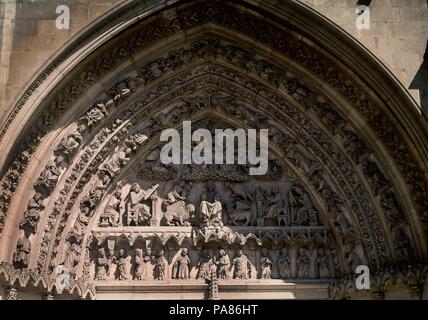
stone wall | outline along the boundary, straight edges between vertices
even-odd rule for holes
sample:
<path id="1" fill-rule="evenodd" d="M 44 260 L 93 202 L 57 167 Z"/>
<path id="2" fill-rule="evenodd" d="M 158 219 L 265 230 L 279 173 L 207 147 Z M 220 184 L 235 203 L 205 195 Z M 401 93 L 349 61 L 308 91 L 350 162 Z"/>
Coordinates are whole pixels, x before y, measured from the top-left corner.
<path id="1" fill-rule="evenodd" d="M 428 73 L 426 64 L 421 68 L 427 48 L 428 30 L 428 17 L 427 0 L 383 0 L 379 1 L 347 0 L 299 0 L 333 21 L 357 39 L 388 67 L 392 72 L 410 92 L 418 104 L 423 104 L 426 113 L 428 109 L 427 93 L 428 85 Z M 370 12 L 370 29 L 358 30 L 356 26 L 356 3 L 363 4 L 369 4 Z"/>
<path id="2" fill-rule="evenodd" d="M 78 32 L 87 25 L 124 0 L 56 0 L 0 0 L 0 123 L 2 123 L 12 104 L 26 84 L 40 67 L 46 63 L 50 57 Z M 355 22 L 356 18 L 355 8 L 357 0 L 299 0 L 321 13 L 336 23 L 358 39 L 382 61 L 390 69 L 406 88 L 417 88 L 410 91 L 419 104 L 421 91 L 428 85 L 420 71 L 427 44 L 428 28 L 428 13 L 426 0 L 398 0 L 364 1 L 359 2 L 371 2 L 371 26 L 369 30 L 357 30 Z M 69 6 L 71 13 L 71 25 L 69 30 L 58 30 L 55 25 L 56 14 L 55 10 L 58 4 L 64 4 Z"/>
<path id="3" fill-rule="evenodd" d="M 119 3 L 124 0 L 59 0 L 55 1 L 49 0 L 0 0 L 0 119 L 3 120 L 13 101 L 39 68 L 45 64 L 52 55 L 83 28 Z M 70 30 L 57 30 L 55 22 L 58 15 L 55 11 L 60 3 L 69 6 L 71 15 Z"/>

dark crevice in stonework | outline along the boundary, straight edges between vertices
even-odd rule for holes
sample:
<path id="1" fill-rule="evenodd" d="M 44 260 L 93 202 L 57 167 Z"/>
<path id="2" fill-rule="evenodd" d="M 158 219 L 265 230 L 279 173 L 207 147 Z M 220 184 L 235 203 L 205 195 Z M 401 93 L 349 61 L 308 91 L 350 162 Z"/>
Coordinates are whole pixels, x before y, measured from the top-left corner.
<path id="1" fill-rule="evenodd" d="M 428 40 L 427 45 L 424 56 L 423 62 L 420 67 L 410 85 L 409 89 L 419 90 L 420 102 L 422 111 L 428 122 Z"/>
<path id="2" fill-rule="evenodd" d="M 356 6 L 370 6 L 370 5 L 372 1 L 373 0 L 358 0 L 356 4 Z"/>

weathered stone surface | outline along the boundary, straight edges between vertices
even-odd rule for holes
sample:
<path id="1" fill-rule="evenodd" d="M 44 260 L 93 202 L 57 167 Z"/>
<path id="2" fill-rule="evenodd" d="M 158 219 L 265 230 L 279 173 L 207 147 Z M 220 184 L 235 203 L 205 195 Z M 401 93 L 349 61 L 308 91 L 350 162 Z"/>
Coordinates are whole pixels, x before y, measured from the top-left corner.
<path id="1" fill-rule="evenodd" d="M 395 298 L 399 288 L 404 287 L 403 297 L 424 298 L 428 239 L 426 162 L 428 149 L 426 124 L 404 88 L 374 59 L 341 30 L 297 2 L 283 3 L 265 0 L 258 3 L 243 1 L 241 6 L 220 1 L 178 2 L 171 11 L 134 0 L 113 10 L 114 1 L 99 5 L 84 2 L 69 3 L 79 20 L 66 35 L 53 28 L 52 3 L 35 2 L 28 13 L 13 1 L 4 3 L 3 15 L 23 21 L 9 39 L 19 54 L 7 57 L 5 83 L 20 87 L 38 64 L 30 52 L 43 62 L 54 47 L 65 46 L 65 51 L 30 87 L 15 106 L 0 134 L 0 165 L 0 275 L 7 299 L 28 299 L 27 287 L 44 279 L 39 299 L 52 299 L 55 291 L 63 297 L 136 299 L 269 298 L 344 299 L 349 298 L 382 299 Z M 160 154 L 163 144 L 158 137 L 164 129 L 179 128 L 191 118 L 193 131 L 204 128 L 212 137 L 216 129 L 269 128 L 269 160 L 266 174 L 250 176 L 248 164 L 164 164 Z M 380 25 L 407 21 L 416 15 L 399 1 L 390 1 L 381 15 L 374 16 L 370 39 L 377 39 L 372 51 L 383 60 L 388 47 L 400 43 L 402 35 L 390 33 Z M 354 16 L 346 10 L 352 6 L 348 0 L 326 9 L 326 2 L 313 1 L 309 4 L 344 21 Z M 74 45 L 62 45 L 78 28 L 108 10 L 112 14 L 91 27 Z M 357 290 L 355 269 L 362 264 L 371 270 L 371 291 Z M 154 18 L 137 20 L 122 32 L 124 17 L 131 18 L 151 12 Z M 396 52 L 397 69 L 408 58 Z M 273 23 L 270 14 L 276 14 L 283 24 Z M 418 47 L 408 43 L 410 52 Z M 62 287 L 66 276 L 69 286 Z"/>

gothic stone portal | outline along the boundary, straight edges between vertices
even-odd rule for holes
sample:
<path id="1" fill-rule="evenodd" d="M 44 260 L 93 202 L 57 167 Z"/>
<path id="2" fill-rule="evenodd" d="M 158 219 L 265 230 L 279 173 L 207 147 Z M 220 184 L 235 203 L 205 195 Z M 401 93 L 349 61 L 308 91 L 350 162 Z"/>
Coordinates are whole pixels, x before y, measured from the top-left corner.
<path id="1" fill-rule="evenodd" d="M 76 60 L 76 66 L 59 83 L 46 72 L 21 101 L 14 115 L 31 114 L 22 128 L 11 115 L 8 129 L 1 132 L 0 143 L 9 153 L 9 159 L 1 156 L 0 211 L 0 282 L 10 300 L 42 286 L 45 295 L 66 298 L 216 299 L 241 298 L 391 298 L 398 294 L 422 299 L 426 274 L 427 204 L 427 183 L 424 173 L 426 133 L 412 110 L 403 118 L 401 111 L 413 108 L 413 103 L 393 79 L 347 35 L 297 2 L 283 4 L 278 2 L 241 0 L 236 3 L 217 1 L 178 1 L 170 9 L 161 7 L 121 32 L 112 32 L 113 28 L 122 28 L 121 17 L 142 14 L 148 9 L 138 1 L 132 1 L 118 9 L 96 27 L 116 36 L 100 45 L 93 31 L 67 50 L 56 62 L 59 74 L 70 62 L 72 52 L 86 43 L 97 47 Z M 214 134 L 215 129 L 269 129 L 269 158 L 267 173 L 251 176 L 247 164 L 164 164 L 160 158 L 162 129 L 173 128 L 181 132 L 183 121 L 192 120 L 192 130 L 203 128 Z M 371 290 L 356 290 L 355 271 L 358 265 L 367 265 L 371 272 Z M 323 25 L 330 41 L 322 40 L 312 31 Z M 370 67 L 370 78 L 361 70 L 360 55 Z M 333 53 L 331 40 L 344 54 L 343 62 Z M 46 80 L 54 90 L 37 90 Z M 68 288 L 60 287 L 64 276 L 70 277 Z M 385 105 L 384 97 L 394 96 Z"/>

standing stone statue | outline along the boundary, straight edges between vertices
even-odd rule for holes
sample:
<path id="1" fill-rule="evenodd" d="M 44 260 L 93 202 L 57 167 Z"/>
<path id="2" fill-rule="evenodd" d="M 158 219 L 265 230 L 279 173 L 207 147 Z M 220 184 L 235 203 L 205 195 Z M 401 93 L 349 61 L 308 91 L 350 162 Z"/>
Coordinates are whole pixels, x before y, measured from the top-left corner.
<path id="1" fill-rule="evenodd" d="M 160 250 L 157 256 L 155 257 L 154 262 L 153 276 L 155 280 L 164 280 L 166 279 L 167 261 L 165 257 L 164 256 L 164 251 Z"/>
<path id="2" fill-rule="evenodd" d="M 146 263 L 150 260 L 149 257 L 143 255 L 143 250 L 139 248 L 138 247 L 135 251 L 135 263 L 134 261 L 135 279 L 138 280 L 144 280 L 145 276 L 145 267 Z"/>
<path id="3" fill-rule="evenodd" d="M 236 250 L 236 256 L 233 260 L 234 271 L 234 275 L 233 278 L 236 279 L 248 279 L 249 275 L 250 266 L 248 258 L 244 255 L 241 249 Z"/>
<path id="4" fill-rule="evenodd" d="M 29 239 L 28 240 L 29 233 L 28 231 L 24 231 L 24 236 L 23 236 L 19 239 L 17 244 L 17 248 L 13 256 L 13 263 L 16 268 L 20 269 L 27 268 L 28 266 L 30 255 L 31 247 L 31 243 Z"/>
<path id="5" fill-rule="evenodd" d="M 55 160 L 50 160 L 46 166 L 45 170 L 41 173 L 39 177 L 36 181 L 34 187 L 42 193 L 45 197 L 49 195 L 55 187 L 62 172 L 61 166 L 64 160 L 64 159 L 60 154 L 53 159 Z"/>
<path id="6" fill-rule="evenodd" d="M 272 261 L 270 257 L 268 256 L 267 252 L 262 252 L 264 253 L 264 257 L 261 258 L 260 263 L 261 261 L 260 279 L 271 279 L 272 269 Z"/>
<path id="7" fill-rule="evenodd" d="M 300 248 L 299 253 L 297 260 L 298 274 L 298 278 L 301 279 L 307 279 L 309 276 L 309 258 L 305 249 L 304 248 Z"/>
<path id="8" fill-rule="evenodd" d="M 322 279 L 328 279 L 330 275 L 329 272 L 327 256 L 326 256 L 324 251 L 321 247 L 319 250 L 318 248 L 317 264 L 319 276 Z"/>
<path id="9" fill-rule="evenodd" d="M 24 217 L 20 224 L 20 228 L 25 229 L 29 229 L 30 232 L 33 233 L 37 232 L 37 226 L 41 211 L 46 208 L 45 207 L 43 203 L 42 196 L 39 192 L 36 192 L 32 199 L 28 202 L 27 209 L 25 212 Z"/>
<path id="10" fill-rule="evenodd" d="M 288 253 L 288 249 L 284 247 L 281 251 L 281 253 L 278 261 L 278 265 L 280 276 L 283 280 L 284 279 L 290 278 L 290 271 L 291 261 L 290 257 Z"/>
<path id="11" fill-rule="evenodd" d="M 302 225 L 307 226 L 309 223 L 309 214 L 312 207 L 309 201 L 309 199 L 306 193 L 300 185 L 294 185 L 289 191 L 289 203 L 292 220 L 295 225 Z"/>
<path id="12" fill-rule="evenodd" d="M 97 263 L 96 270 L 96 279 L 99 280 L 104 280 L 107 278 L 109 266 L 108 260 L 106 256 L 106 253 L 104 248 L 99 248 L 98 251 Z"/>
<path id="13" fill-rule="evenodd" d="M 217 266 L 217 274 L 218 278 L 223 279 L 229 279 L 230 275 L 229 277 L 230 260 L 225 250 L 221 249 L 220 251 L 219 249 L 219 258 L 215 262 Z"/>
<path id="14" fill-rule="evenodd" d="M 107 259 L 108 266 L 107 271 L 107 277 L 110 278 L 113 274 L 112 272 L 113 270 L 114 265 L 117 261 L 117 257 L 116 259 L 115 253 L 113 249 L 109 249 Z"/>
<path id="15" fill-rule="evenodd" d="M 123 248 L 119 250 L 119 256 L 117 260 L 117 279 L 120 280 L 128 280 L 129 277 L 128 272 L 128 258 L 124 249 Z"/>
<path id="16" fill-rule="evenodd" d="M 186 279 L 190 278 L 190 259 L 188 256 L 188 252 L 187 248 L 183 248 L 181 251 L 180 255 L 176 261 L 174 265 L 172 277 L 176 279 Z"/>
<path id="17" fill-rule="evenodd" d="M 69 248 L 66 253 L 66 255 L 63 263 L 72 277 L 75 277 L 78 264 L 79 264 L 80 259 L 79 250 L 80 252 L 80 247 L 77 243 L 73 243 Z"/>
<path id="18" fill-rule="evenodd" d="M 210 278 L 211 267 L 212 265 L 212 260 L 209 254 L 208 250 L 203 250 L 197 266 L 198 270 L 198 272 L 196 278 L 199 279 L 206 279 L 206 280 Z"/>

